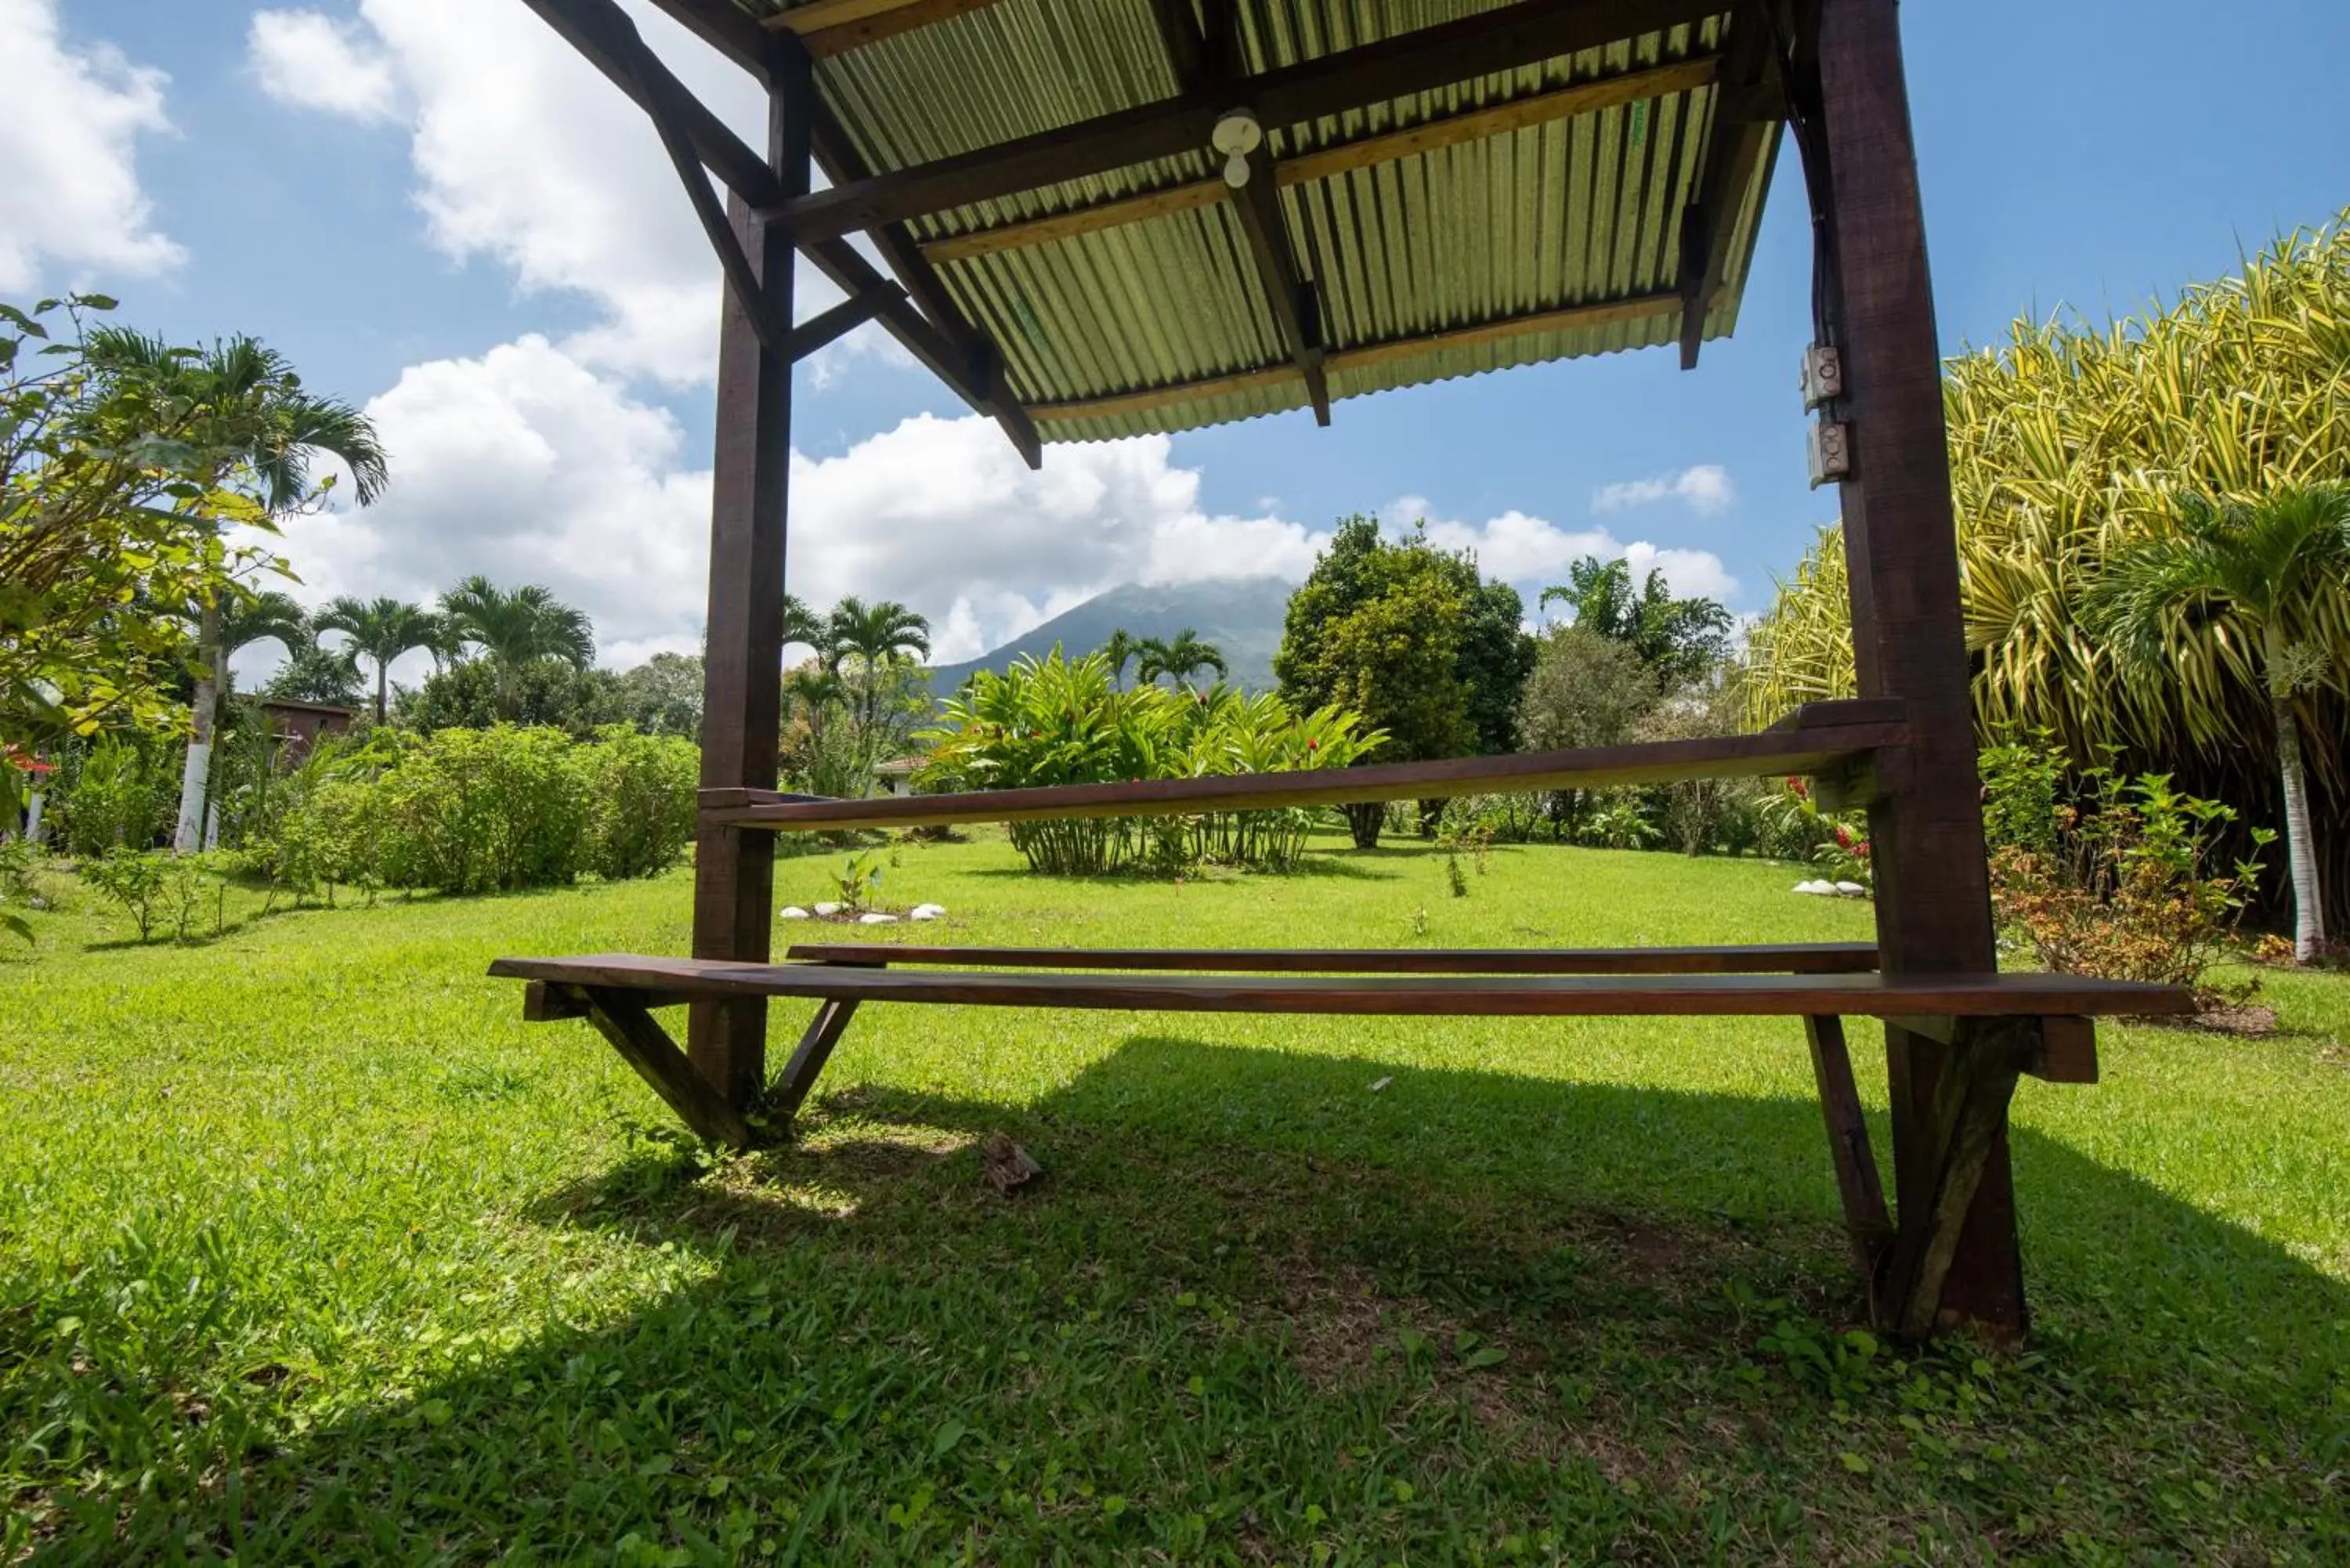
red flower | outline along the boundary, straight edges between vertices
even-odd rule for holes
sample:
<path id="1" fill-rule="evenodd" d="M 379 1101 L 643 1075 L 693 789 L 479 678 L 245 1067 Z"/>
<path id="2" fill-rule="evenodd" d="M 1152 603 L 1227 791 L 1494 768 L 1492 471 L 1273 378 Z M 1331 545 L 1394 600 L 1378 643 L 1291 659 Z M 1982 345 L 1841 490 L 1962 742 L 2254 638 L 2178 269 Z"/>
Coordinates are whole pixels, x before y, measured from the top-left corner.
<path id="1" fill-rule="evenodd" d="M 1839 846 L 1848 851 L 1852 849 L 1854 841 L 1846 828 L 1838 824 L 1834 830 L 1834 836 Z"/>
<path id="2" fill-rule="evenodd" d="M 1870 844 L 1868 840 L 1862 840 L 1855 847 L 1855 855 L 1866 859 L 1870 854 Z"/>
<path id="3" fill-rule="evenodd" d="M 1309 752 L 1318 751 L 1318 739 L 1309 738 L 1307 744 Z"/>

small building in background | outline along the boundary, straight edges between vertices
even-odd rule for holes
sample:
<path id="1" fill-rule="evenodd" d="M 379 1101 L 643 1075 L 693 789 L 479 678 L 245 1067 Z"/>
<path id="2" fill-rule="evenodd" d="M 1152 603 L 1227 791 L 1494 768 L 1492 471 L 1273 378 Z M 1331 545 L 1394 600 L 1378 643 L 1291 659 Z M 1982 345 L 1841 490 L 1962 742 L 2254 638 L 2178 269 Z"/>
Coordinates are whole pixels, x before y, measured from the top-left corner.
<path id="1" fill-rule="evenodd" d="M 876 782 L 882 794 L 892 796 L 901 796 L 917 793 L 914 787 L 915 776 L 927 762 L 926 757 L 908 756 L 885 761 L 875 766 Z"/>
<path id="2" fill-rule="evenodd" d="M 357 711 L 347 707 L 287 701 L 269 700 L 262 704 L 272 732 L 279 743 L 279 765 L 288 767 L 298 765 L 320 735 L 347 733 L 352 727 Z"/>

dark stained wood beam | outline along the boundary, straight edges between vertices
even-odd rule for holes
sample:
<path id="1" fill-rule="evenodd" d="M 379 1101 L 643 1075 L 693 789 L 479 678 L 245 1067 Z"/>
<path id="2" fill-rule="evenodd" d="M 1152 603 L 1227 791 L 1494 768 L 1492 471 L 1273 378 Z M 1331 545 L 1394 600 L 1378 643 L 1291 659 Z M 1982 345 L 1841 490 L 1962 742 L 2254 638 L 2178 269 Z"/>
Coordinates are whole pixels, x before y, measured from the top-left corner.
<path id="1" fill-rule="evenodd" d="M 733 0 L 650 0 L 653 5 L 711 47 L 755 77 L 764 86 L 772 83 L 778 60 L 775 38 Z"/>
<path id="2" fill-rule="evenodd" d="M 893 282 L 885 282 L 876 287 L 851 296 L 799 324 L 788 335 L 785 345 L 785 358 L 795 362 L 814 353 L 868 321 L 874 319 L 889 306 L 905 299 L 904 288 Z"/>
<path id="3" fill-rule="evenodd" d="M 1708 18 L 1725 10 L 1725 0 L 1520 0 L 1519 4 L 1249 77 L 1242 83 L 1247 100 L 1269 131 Z M 1155 159 L 1204 153 L 1214 119 L 1233 103 L 1223 94 L 1188 93 L 1014 140 L 848 182 L 788 203 L 780 213 L 799 240 L 836 236 L 1108 171 Z"/>
<path id="4" fill-rule="evenodd" d="M 773 209 L 790 197 L 765 161 L 691 94 L 644 44 L 632 20 L 611 0 L 525 0 L 554 30 L 649 114 L 663 104 L 697 158 L 736 194 L 757 208 Z"/>
<path id="5" fill-rule="evenodd" d="M 1721 60 L 1711 54 L 1547 90 L 1284 157 L 1274 163 L 1274 182 L 1283 189 L 1417 155 L 1514 132 L 1553 120 L 1709 87 L 1717 79 Z M 937 265 L 964 260 L 1202 208 L 1223 200 L 1226 189 L 1219 176 L 926 242 L 924 256 Z"/>
<path id="6" fill-rule="evenodd" d="M 1731 36 L 1715 95 L 1705 156 L 1695 193 L 1680 217 L 1679 276 L 1684 308 L 1679 344 L 1682 369 L 1696 368 L 1710 305 L 1721 292 L 1738 218 L 1780 126 L 1770 111 L 1774 108 L 1776 76 L 1762 0 L 1742 0 L 1732 16 Z"/>
<path id="7" fill-rule="evenodd" d="M 588 1021 L 697 1135 L 738 1149 L 753 1147 L 754 1137 L 742 1109 L 732 1104 L 705 1079 L 649 1012 L 645 997 L 621 989 L 572 989 Z"/>
<path id="8" fill-rule="evenodd" d="M 764 26 L 795 35 L 813 57 L 822 58 L 985 8 L 996 0 L 808 0 L 766 17 Z"/>
<path id="9" fill-rule="evenodd" d="M 1804 99 L 1815 144 L 1814 202 L 1821 213 L 1825 301 L 1843 361 L 1844 393 L 1826 411 L 1847 427 L 1854 467 L 1840 487 L 1857 682 L 1861 693 L 1909 702 L 1917 732 L 1903 786 L 1869 805 L 1879 944 L 1888 973 L 1990 973 L 1996 970 L 1951 499 L 1939 355 L 1896 0 L 1817 0 L 1816 59 L 1801 62 L 1788 89 Z M 1939 1308 L 1995 1335 L 2022 1334 L 2027 1320 L 2004 1126 L 1997 1129 L 1964 1217 Z M 1886 1030 L 1898 1223 L 1908 1236 L 1936 1201 L 1936 1085 L 1955 1050 L 1896 1025 Z"/>
<path id="10" fill-rule="evenodd" d="M 1281 203 L 1268 150 L 1263 144 L 1246 155 L 1247 180 L 1236 189 L 1218 177 L 1248 249 L 1259 286 L 1286 356 L 1300 374 L 1316 424 L 1327 428 L 1331 417 L 1317 296 L 1300 265 Z M 1193 31 L 1191 0 L 1152 0 L 1179 86 L 1187 93 L 1243 102 L 1243 69 L 1233 0 L 1206 0 L 1204 33 Z"/>

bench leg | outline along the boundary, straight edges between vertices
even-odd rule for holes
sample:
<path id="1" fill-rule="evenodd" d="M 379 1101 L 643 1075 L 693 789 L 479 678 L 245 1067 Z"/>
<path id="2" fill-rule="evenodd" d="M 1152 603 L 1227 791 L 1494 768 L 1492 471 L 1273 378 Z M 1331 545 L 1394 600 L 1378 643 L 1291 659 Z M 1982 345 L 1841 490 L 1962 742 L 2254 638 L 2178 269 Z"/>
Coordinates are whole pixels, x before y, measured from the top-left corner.
<path id="1" fill-rule="evenodd" d="M 691 1062 L 650 1013 L 639 994 L 624 990 L 576 987 L 567 1000 L 583 1006 L 588 1021 L 698 1136 L 740 1149 L 750 1147 L 755 1140 L 748 1122 Z"/>
<path id="2" fill-rule="evenodd" d="M 1887 1031 L 1893 1068 L 1900 1223 L 1887 1271 L 1890 1328 L 1913 1340 L 1963 1323 L 1998 1337 L 2019 1337 L 2026 1328 L 2007 1149 L 2007 1114 L 2020 1070 L 2037 1047 L 2039 1032 L 2032 1019 L 1962 1020 L 1947 1046 L 1892 1026 Z M 1919 1082 L 1929 1052 L 1931 1078 Z"/>
<path id="3" fill-rule="evenodd" d="M 1854 1257 L 1866 1290 L 1872 1320 L 1883 1324 L 1886 1315 L 1880 1273 L 1895 1235 L 1853 1075 L 1841 1017 L 1824 1015 L 1805 1018 L 1811 1057 L 1844 1214 Z"/>
<path id="4" fill-rule="evenodd" d="M 859 1004 L 854 999 L 824 1002 L 766 1098 L 764 1111 L 781 1128 L 787 1129 L 821 1073 Z"/>

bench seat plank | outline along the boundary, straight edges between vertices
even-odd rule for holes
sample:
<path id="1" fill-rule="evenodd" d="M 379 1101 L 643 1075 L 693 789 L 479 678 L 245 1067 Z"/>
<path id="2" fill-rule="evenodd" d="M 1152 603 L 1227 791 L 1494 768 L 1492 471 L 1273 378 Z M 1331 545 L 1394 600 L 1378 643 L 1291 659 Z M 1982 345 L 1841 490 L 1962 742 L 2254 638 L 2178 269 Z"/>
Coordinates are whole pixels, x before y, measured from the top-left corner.
<path id="1" fill-rule="evenodd" d="M 1957 1017 L 2181 1013 L 2192 1010 L 2193 997 L 2181 989 L 2068 975 L 2024 974 L 1890 977 L 1876 973 L 1599 975 L 1137 975 L 1096 973 L 920 972 L 806 963 L 771 964 L 609 954 L 567 958 L 499 959 L 490 967 L 493 976 L 714 998 L 757 996 L 973 1005 L 1156 1011 L 1457 1016 L 1738 1015 L 1772 1016 L 1945 1014 Z"/>
<path id="2" fill-rule="evenodd" d="M 793 943 L 786 955 L 790 961 L 829 964 L 948 966 L 972 968 L 1270 972 L 1522 974 L 1820 973 L 1867 971 L 1878 967 L 1875 943 L 1824 942 L 1736 946 L 1593 949 L 1114 949 L 961 947 L 913 943 Z"/>

